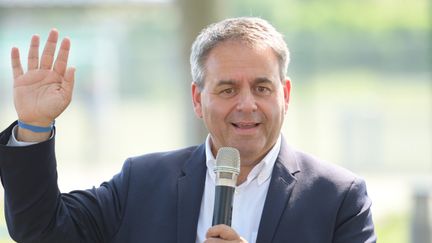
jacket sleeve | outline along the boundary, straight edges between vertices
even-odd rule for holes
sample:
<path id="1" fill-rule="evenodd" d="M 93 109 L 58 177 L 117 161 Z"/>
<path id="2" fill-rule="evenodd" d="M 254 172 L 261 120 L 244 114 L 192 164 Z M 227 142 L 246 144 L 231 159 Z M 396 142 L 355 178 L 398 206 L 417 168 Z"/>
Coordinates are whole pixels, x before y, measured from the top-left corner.
<path id="1" fill-rule="evenodd" d="M 100 187 L 84 191 L 74 191 L 64 195 L 58 190 L 56 163 L 54 148 L 54 138 L 44 142 L 24 147 L 12 147 L 6 146 L 15 123 L 0 134 L 0 176 L 5 192 L 5 215 L 9 232 L 12 238 L 18 242 L 106 242 L 115 234 L 121 222 L 125 203 L 127 199 L 130 163 L 126 162 L 121 173 L 115 176 L 108 182 L 103 183 Z"/>
<path id="2" fill-rule="evenodd" d="M 338 212 L 335 233 L 333 243 L 374 243 L 377 241 L 374 229 L 374 225 L 372 220 L 371 207 L 371 201 L 367 194 L 365 182 L 362 179 L 356 178 L 352 183 L 345 195 L 343 202 Z"/>

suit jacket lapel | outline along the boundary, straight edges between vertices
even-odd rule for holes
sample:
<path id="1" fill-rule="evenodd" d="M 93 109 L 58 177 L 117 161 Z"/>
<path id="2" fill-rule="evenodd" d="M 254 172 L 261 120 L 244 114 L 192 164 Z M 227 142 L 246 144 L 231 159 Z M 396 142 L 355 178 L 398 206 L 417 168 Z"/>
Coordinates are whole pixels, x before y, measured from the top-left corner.
<path id="1" fill-rule="evenodd" d="M 256 243 L 271 243 L 280 221 L 280 219 L 288 203 L 289 198 L 296 183 L 296 180 L 294 174 L 300 171 L 296 159 L 294 152 L 286 143 L 284 139 L 282 139 L 281 150 L 274 166 L 270 183 L 261 218 L 257 239 Z"/>
<path id="2" fill-rule="evenodd" d="M 177 243 L 191 243 L 196 241 L 197 227 L 201 203 L 205 182 L 206 165 L 205 160 L 205 146 L 201 144 L 191 155 L 189 161 L 186 162 L 183 168 L 183 175 L 178 178 L 178 193 L 177 216 Z"/>

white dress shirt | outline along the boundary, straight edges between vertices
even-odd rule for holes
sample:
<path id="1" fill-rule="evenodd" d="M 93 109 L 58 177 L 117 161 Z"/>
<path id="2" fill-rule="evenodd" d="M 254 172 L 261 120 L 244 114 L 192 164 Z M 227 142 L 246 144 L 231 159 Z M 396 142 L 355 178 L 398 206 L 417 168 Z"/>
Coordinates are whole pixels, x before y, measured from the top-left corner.
<path id="1" fill-rule="evenodd" d="M 14 127 L 12 131 L 12 134 L 8 141 L 7 146 L 13 146 L 17 147 L 22 146 L 26 146 L 35 144 L 38 142 L 28 142 L 18 141 L 16 138 L 16 132 L 18 125 L 14 126 Z M 53 133 L 52 132 L 51 139 L 53 135 Z"/>
<path id="2" fill-rule="evenodd" d="M 270 181 L 272 170 L 280 150 L 281 140 L 280 135 L 277 142 L 265 157 L 250 172 L 245 182 L 236 187 L 234 195 L 232 217 L 232 223 L 231 227 L 242 237 L 250 243 L 256 242 L 261 216 Z M 205 236 L 207 231 L 212 225 L 215 190 L 215 182 L 216 176 L 213 170 L 216 164 L 216 161 L 211 151 L 210 144 L 210 135 L 208 135 L 206 141 L 206 161 L 207 169 L 205 185 L 200 211 L 197 230 L 197 243 L 202 243 L 206 238 Z"/>

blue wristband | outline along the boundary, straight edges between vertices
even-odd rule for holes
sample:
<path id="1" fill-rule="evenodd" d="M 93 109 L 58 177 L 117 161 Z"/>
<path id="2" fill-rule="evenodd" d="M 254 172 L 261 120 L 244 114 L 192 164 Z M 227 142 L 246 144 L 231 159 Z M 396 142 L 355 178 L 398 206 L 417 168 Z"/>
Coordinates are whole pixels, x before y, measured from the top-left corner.
<path id="1" fill-rule="evenodd" d="M 54 126 L 54 121 L 50 126 L 46 127 L 36 126 L 24 123 L 19 120 L 18 121 L 18 126 L 21 128 L 29 130 L 36 133 L 41 133 L 50 132 L 52 131 Z"/>

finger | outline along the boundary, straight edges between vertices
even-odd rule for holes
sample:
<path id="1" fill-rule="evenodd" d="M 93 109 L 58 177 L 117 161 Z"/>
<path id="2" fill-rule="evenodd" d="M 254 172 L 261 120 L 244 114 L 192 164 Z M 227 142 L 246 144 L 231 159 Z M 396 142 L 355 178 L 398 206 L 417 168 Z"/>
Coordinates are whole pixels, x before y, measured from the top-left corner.
<path id="1" fill-rule="evenodd" d="M 13 47 L 11 51 L 11 60 L 13 75 L 14 79 L 15 79 L 19 76 L 23 74 L 23 70 L 21 65 L 20 58 L 19 49 L 15 47 Z"/>
<path id="2" fill-rule="evenodd" d="M 73 67 L 69 67 L 65 72 L 64 79 L 68 85 L 72 85 L 73 86 L 75 79 L 75 73 L 76 69 Z"/>
<path id="3" fill-rule="evenodd" d="M 72 90 L 74 85 L 75 79 L 75 73 L 76 69 L 73 67 L 68 67 L 65 73 L 64 80 L 67 82 L 63 82 L 63 84 L 67 90 Z"/>
<path id="4" fill-rule="evenodd" d="M 40 39 L 38 35 L 33 35 L 31 41 L 30 48 L 28 54 L 28 67 L 27 65 L 28 70 L 33 70 L 38 68 L 39 64 L 39 41 Z"/>
<path id="5" fill-rule="evenodd" d="M 68 58 L 70 49 L 70 39 L 68 38 L 64 38 L 61 44 L 56 60 L 54 64 L 54 71 L 58 73 L 59 75 L 64 76 L 66 71 Z"/>
<path id="6" fill-rule="evenodd" d="M 70 67 L 65 71 L 64 82 L 61 83 L 62 88 L 66 91 L 66 99 L 70 101 L 69 102 L 72 100 L 72 96 L 74 84 L 75 76 L 75 68 L 71 67 Z"/>
<path id="7" fill-rule="evenodd" d="M 223 240 L 218 238 L 208 238 L 206 239 L 205 239 L 203 243 L 225 243 L 227 242 Z"/>
<path id="8" fill-rule="evenodd" d="M 224 240 L 234 240 L 239 239 L 239 235 L 230 227 L 226 225 L 220 224 L 222 225 L 217 225 L 212 227 L 207 231 L 206 238 L 220 238 Z"/>
<path id="9" fill-rule="evenodd" d="M 43 69 L 51 69 L 53 63 L 55 51 L 57 43 L 58 37 L 58 32 L 56 29 L 52 29 L 49 34 L 48 38 L 43 51 L 41 58 L 40 68 Z"/>

